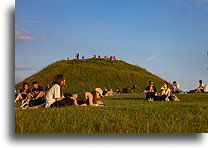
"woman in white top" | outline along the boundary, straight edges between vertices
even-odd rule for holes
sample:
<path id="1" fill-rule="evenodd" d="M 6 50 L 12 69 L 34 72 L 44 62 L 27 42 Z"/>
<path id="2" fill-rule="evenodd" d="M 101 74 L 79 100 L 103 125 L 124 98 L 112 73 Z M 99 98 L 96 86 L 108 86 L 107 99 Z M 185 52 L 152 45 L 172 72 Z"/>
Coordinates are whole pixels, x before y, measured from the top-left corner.
<path id="1" fill-rule="evenodd" d="M 171 100 L 170 94 L 171 96 L 171 91 L 168 87 L 168 82 L 164 82 L 164 84 L 162 88 L 161 89 L 161 93 L 160 100 L 163 101 L 169 101 L 170 98 Z"/>
<path id="2" fill-rule="evenodd" d="M 46 95 L 46 103 L 42 104 L 38 106 L 34 106 L 29 108 L 31 109 L 35 109 L 43 107 L 49 108 L 50 107 L 63 107 L 71 105 L 75 105 L 78 106 L 77 102 L 76 101 L 71 95 L 68 97 L 64 97 L 63 94 L 63 85 L 65 85 L 65 80 L 63 75 L 61 74 L 59 74 L 55 76 L 52 83 L 52 87 L 49 89 L 47 94 Z"/>
<path id="3" fill-rule="evenodd" d="M 51 107 L 63 107 L 71 105 L 75 105 L 78 106 L 78 105 L 75 99 L 71 96 L 69 98 L 65 98 L 63 95 L 63 85 L 65 85 L 65 80 L 63 75 L 61 74 L 59 74 L 55 76 L 53 81 L 52 86 L 49 90 L 46 96 L 46 106 L 45 106 L 46 108 Z"/>

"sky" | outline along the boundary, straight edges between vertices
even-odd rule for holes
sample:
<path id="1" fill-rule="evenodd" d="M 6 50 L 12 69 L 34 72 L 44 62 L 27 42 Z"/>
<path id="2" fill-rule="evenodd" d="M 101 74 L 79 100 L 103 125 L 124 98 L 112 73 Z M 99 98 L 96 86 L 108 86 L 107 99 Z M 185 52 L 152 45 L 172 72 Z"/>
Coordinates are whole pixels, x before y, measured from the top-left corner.
<path id="1" fill-rule="evenodd" d="M 199 85 L 198 80 L 203 80 L 204 84 L 208 84 L 208 57 L 207 53 L 208 49 L 208 0 L 29 0 L 16 0 L 15 9 L 15 84 L 34 74 L 53 62 L 69 58 L 73 60 L 75 53 L 79 53 L 86 58 L 90 58 L 94 55 L 106 56 L 116 56 L 117 59 L 125 61 L 131 64 L 137 65 L 170 82 L 177 81 L 181 86 L 181 90 L 189 90 L 194 89 Z"/>

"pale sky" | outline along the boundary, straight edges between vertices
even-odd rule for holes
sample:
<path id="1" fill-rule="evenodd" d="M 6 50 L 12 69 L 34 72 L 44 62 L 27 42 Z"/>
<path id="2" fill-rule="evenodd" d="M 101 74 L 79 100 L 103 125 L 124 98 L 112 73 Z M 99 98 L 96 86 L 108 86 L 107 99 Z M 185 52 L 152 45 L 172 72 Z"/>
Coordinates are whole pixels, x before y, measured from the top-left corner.
<path id="1" fill-rule="evenodd" d="M 202 79 L 204 84 L 208 84 L 208 58 L 206 54 L 208 49 L 208 0 L 29 0 L 17 0 L 15 8 L 15 83 L 16 83 L 39 71 L 53 62 L 68 58 L 66 57 L 74 58 L 75 53 L 79 53 L 86 58 L 91 58 L 94 54 L 102 57 L 106 55 L 111 56 L 116 56 L 117 59 L 125 61 L 131 64 L 138 65 L 159 76 L 170 82 L 177 81 L 183 90 L 195 89 L 199 85 L 197 80 Z"/>

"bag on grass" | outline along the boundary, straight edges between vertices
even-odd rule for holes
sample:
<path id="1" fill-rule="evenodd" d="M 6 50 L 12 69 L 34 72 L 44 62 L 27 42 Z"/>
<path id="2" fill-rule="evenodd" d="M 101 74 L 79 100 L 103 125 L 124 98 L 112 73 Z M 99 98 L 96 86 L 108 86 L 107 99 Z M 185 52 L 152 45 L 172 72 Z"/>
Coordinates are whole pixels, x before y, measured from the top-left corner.
<path id="1" fill-rule="evenodd" d="M 173 97 L 173 101 L 177 102 L 180 101 L 177 96 L 173 95 L 172 99 Z"/>
<path id="2" fill-rule="evenodd" d="M 208 93 L 208 84 L 204 86 L 204 92 Z"/>

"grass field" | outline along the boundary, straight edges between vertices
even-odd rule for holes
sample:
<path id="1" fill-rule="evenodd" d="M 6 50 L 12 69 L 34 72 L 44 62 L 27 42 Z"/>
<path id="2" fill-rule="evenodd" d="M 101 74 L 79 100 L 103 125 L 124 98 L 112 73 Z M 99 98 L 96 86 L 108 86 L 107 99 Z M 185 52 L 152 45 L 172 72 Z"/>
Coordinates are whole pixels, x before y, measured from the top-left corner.
<path id="1" fill-rule="evenodd" d="M 197 93 L 195 94 L 185 94 L 177 95 L 181 101 L 179 102 L 166 102 L 162 101 L 152 102 L 143 101 L 144 95 L 142 94 L 124 94 L 107 97 L 101 99 L 108 106 L 100 107 L 77 107 L 73 106 L 62 108 L 54 108 L 31 110 L 15 110 L 15 132 L 18 133 L 208 133 L 208 94 L 203 94 Z"/>

